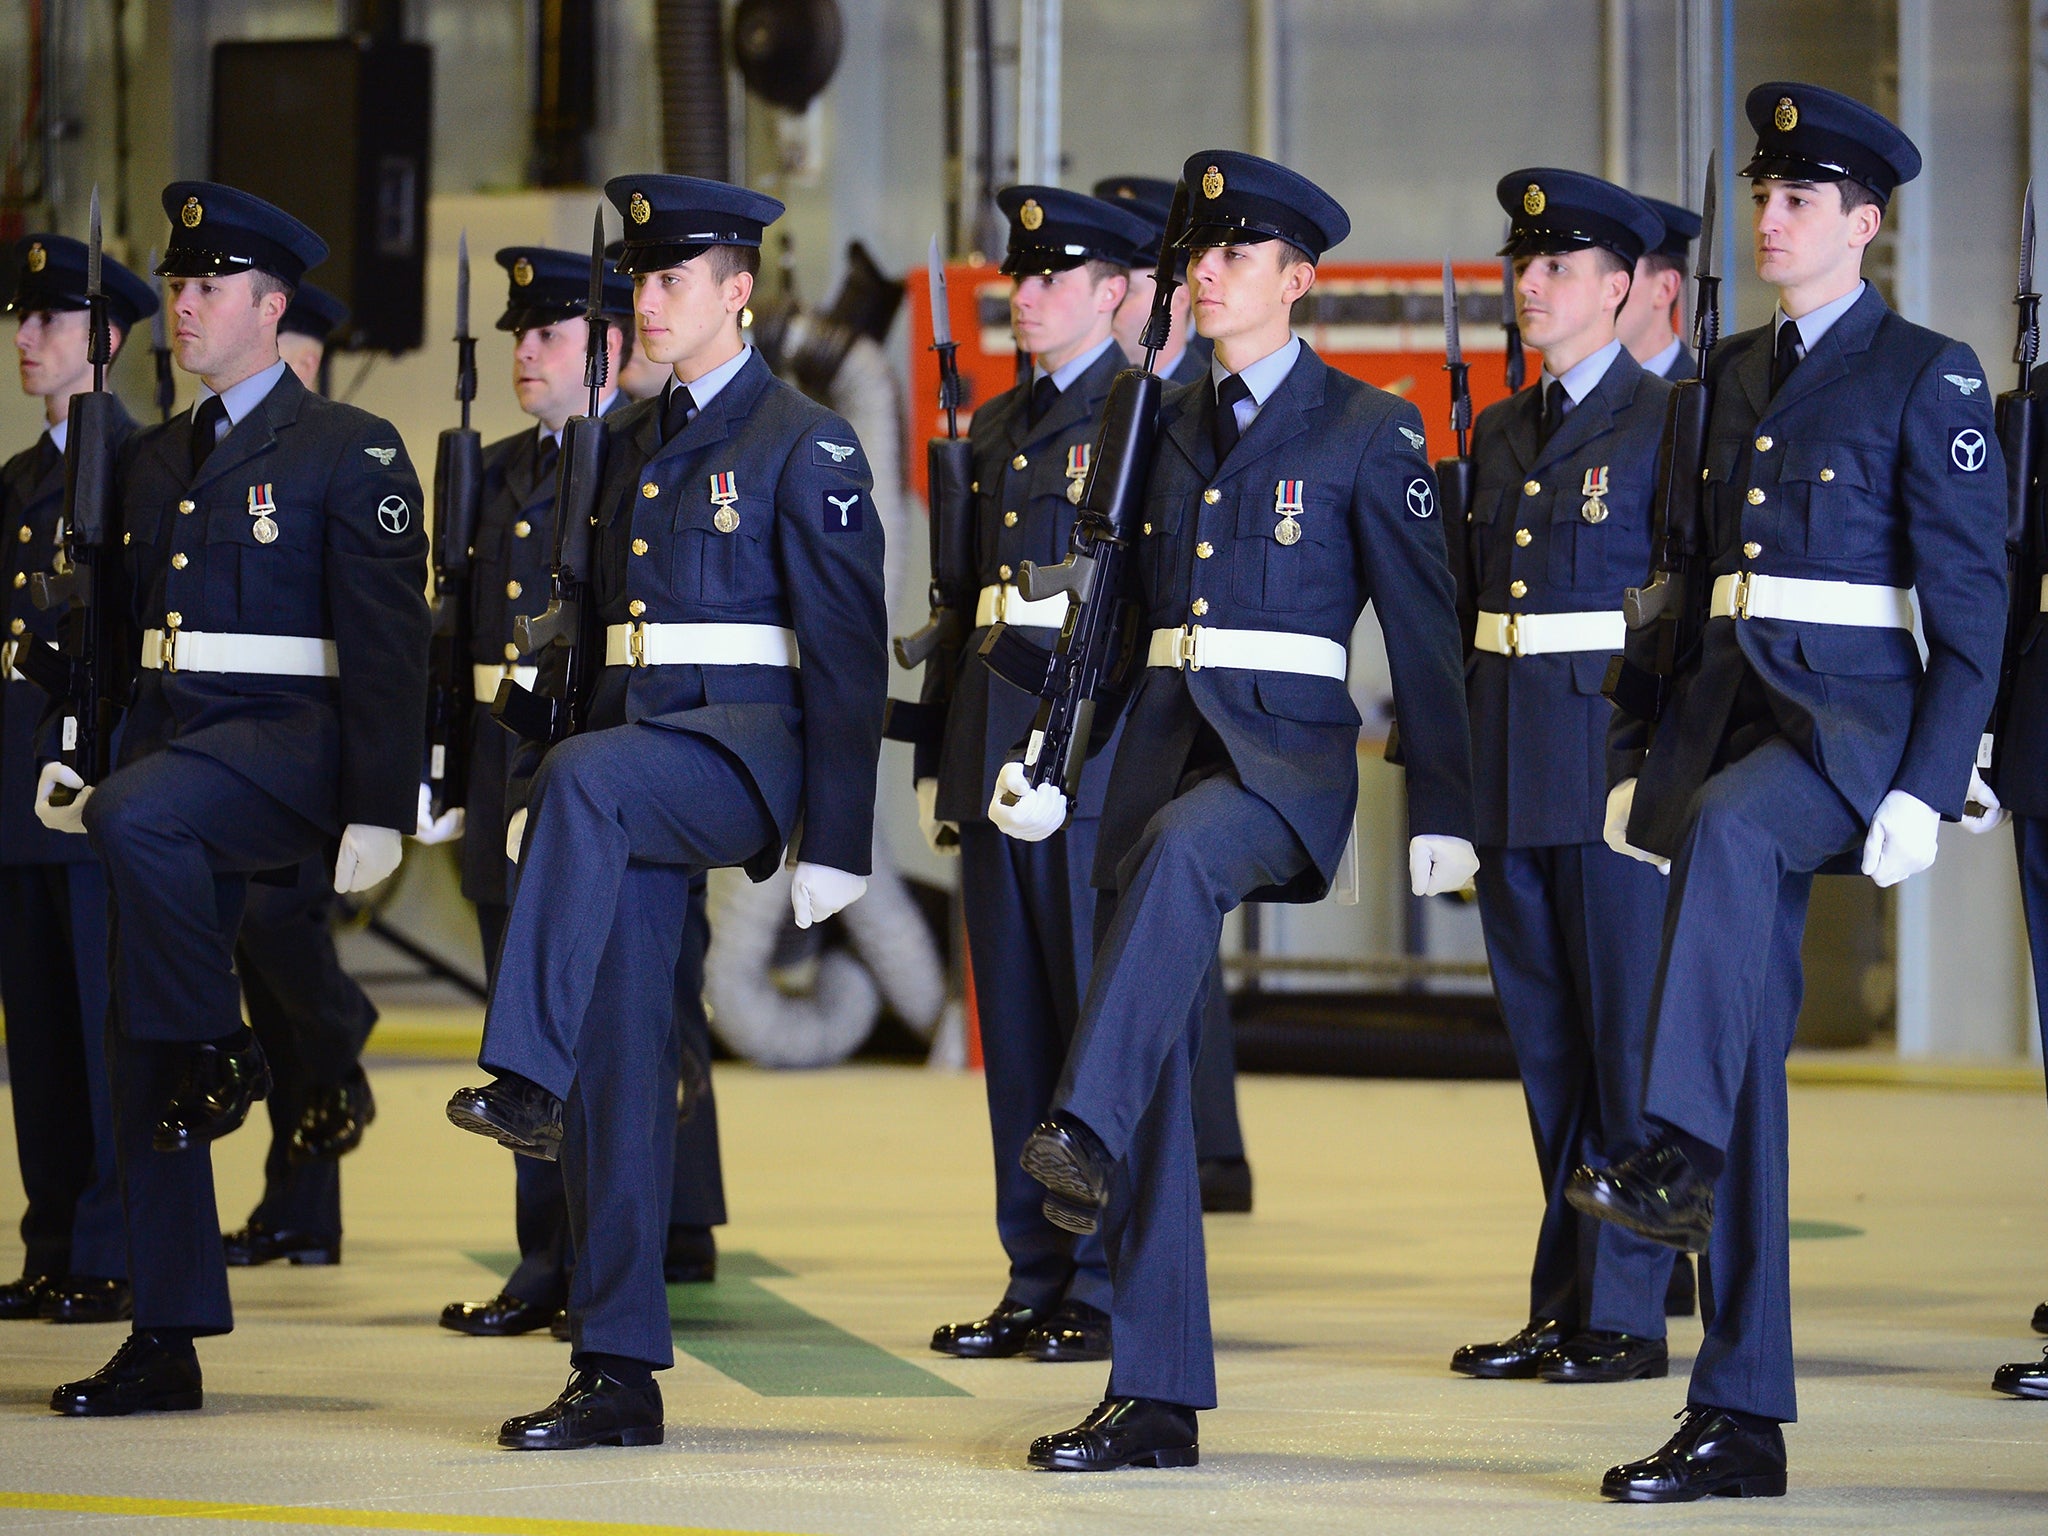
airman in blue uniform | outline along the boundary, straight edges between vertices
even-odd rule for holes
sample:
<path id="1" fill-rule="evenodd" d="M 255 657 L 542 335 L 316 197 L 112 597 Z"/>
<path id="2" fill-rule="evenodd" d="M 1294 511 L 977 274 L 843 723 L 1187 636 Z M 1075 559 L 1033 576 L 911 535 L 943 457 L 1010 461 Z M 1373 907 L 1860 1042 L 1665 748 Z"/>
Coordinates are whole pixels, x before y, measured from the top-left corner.
<path id="1" fill-rule="evenodd" d="M 1645 197 L 1640 199 L 1658 215 L 1663 225 L 1659 239 L 1637 259 L 1630 296 L 1616 328 L 1631 356 L 1649 373 L 1673 381 L 1697 376 L 1697 360 L 1683 337 L 1683 291 L 1688 272 L 1691 244 L 1701 231 L 1701 217 L 1680 205 Z"/>
<path id="2" fill-rule="evenodd" d="M 1314 282 L 1316 259 L 1348 234 L 1349 218 L 1327 194 L 1291 170 L 1246 154 L 1209 150 L 1187 160 L 1189 277 L 1196 328 L 1216 343 L 1210 380 L 1167 393 L 1133 561 L 1141 654 L 1101 820 L 1095 878 L 1118 902 L 1100 947 L 1051 1118 L 1026 1141 L 1024 1165 L 1048 1190 L 1047 1215 L 1080 1231 L 1102 1225 L 1111 1268 L 1115 1351 L 1106 1400 L 1077 1427 L 1034 1443 L 1032 1464 L 1062 1470 L 1192 1465 L 1197 1458 L 1196 1412 L 1216 1403 L 1189 1086 L 1194 1004 L 1215 957 L 1224 916 L 1245 899 L 1315 901 L 1329 891 L 1353 829 L 1360 716 L 1347 690 L 1347 643 L 1368 600 L 1382 620 L 1408 752 L 1411 876 L 1419 895 L 1460 888 L 1473 876 L 1469 738 L 1462 696 L 1462 648 L 1421 420 L 1412 404 L 1333 371 L 1289 330 L 1289 312 Z M 1056 831 L 1068 809 L 1057 785 L 1031 788 L 1017 763 L 1003 768 L 989 815 L 1001 830 L 1028 840 Z"/>
<path id="3" fill-rule="evenodd" d="M 84 840 L 51 832 L 35 820 L 36 732 L 48 699 L 14 669 L 14 653 L 23 643 L 55 641 L 62 614 L 37 610 L 26 587 L 33 572 L 49 569 L 60 538 L 70 397 L 92 386 L 87 352 L 86 247 L 69 237 L 31 233 L 8 249 L 7 311 L 17 319 L 15 343 L 24 392 L 42 402 L 47 426 L 35 444 L 0 466 L 0 547 L 5 549 L 7 633 L 0 645 L 0 858 L 0 1003 L 4 1003 L 9 1086 L 26 1208 L 20 1224 L 25 1253 L 22 1277 L 0 1287 L 0 1319 L 118 1320 L 130 1304 L 104 1034 L 106 1010 L 106 890 L 98 863 Z M 156 311 L 148 283 L 108 258 L 102 277 L 114 346 Z"/>
<path id="4" fill-rule="evenodd" d="M 504 1424 L 499 1444 L 530 1449 L 660 1442 L 663 1410 L 651 1373 L 673 1362 L 663 1265 L 677 1074 L 672 988 L 694 880 L 711 867 L 737 866 L 766 879 L 795 844 L 791 905 L 800 927 L 823 920 L 863 894 L 869 867 L 887 662 L 881 544 L 866 458 L 847 423 L 776 379 L 740 335 L 764 228 L 783 211 L 776 200 L 724 183 L 653 173 L 614 178 L 605 191 L 626 221 L 620 270 L 634 275 L 639 344 L 676 375 L 664 396 L 622 409 L 612 423 L 588 601 L 604 637 L 585 729 L 548 751 L 532 784 L 514 893 L 480 1055 L 495 1081 L 454 1096 L 451 1120 L 542 1156 L 560 1148 L 577 1260 L 570 1301 L 574 1374 L 555 1404 Z"/>
<path id="5" fill-rule="evenodd" d="M 1610 845 L 1670 863 L 1670 892 L 1650 1024 L 1643 1110 L 1654 1140 L 1640 1153 L 1574 1175 L 1568 1197 L 1581 1209 L 1673 1246 L 1704 1252 L 1701 1312 L 1706 1325 L 1680 1429 L 1657 1454 L 1608 1471 L 1602 1492 L 1632 1502 L 1783 1493 L 1787 1477 L 1783 1423 L 1796 1418 L 1789 1304 L 1785 1058 L 1801 1003 L 1800 944 L 1813 873 L 1848 866 L 1889 887 L 1933 863 L 1939 820 L 1960 816 L 1997 681 L 2005 608 L 2005 484 L 1984 372 L 1969 347 L 1898 318 L 1860 272 L 1893 188 L 1919 173 L 1920 156 L 1904 133 L 1861 102 L 1806 84 L 1771 81 L 1748 96 L 1758 273 L 1780 296 L 1771 324 L 1732 337 L 1712 355 L 1701 536 L 1712 599 L 1695 657 L 1682 668 L 1645 755 L 1617 723 L 1607 835 Z M 1915 590 L 1925 664 L 1913 635 Z"/>
<path id="6" fill-rule="evenodd" d="M 1664 879 L 1603 844 L 1610 706 L 1601 690 L 1610 657 L 1622 648 L 1622 592 L 1648 569 L 1657 459 L 1670 389 L 1631 358 L 1616 332 L 1644 252 L 1664 237 L 1663 220 L 1628 191 L 1573 171 L 1529 167 L 1501 178 L 1496 194 L 1510 217 L 1518 321 L 1545 366 L 1538 386 L 1490 406 L 1475 422 L 1467 558 L 1452 563 L 1476 587 L 1460 608 L 1478 614 L 1465 665 L 1471 718 L 1479 907 L 1496 991 L 1517 1056 L 1545 1195 L 1526 1326 L 1507 1340 L 1458 1349 L 1451 1368 L 1472 1376 L 1598 1383 L 1666 1375 L 1664 1301 L 1671 1251 L 1607 1224 L 1587 1222 L 1563 1199 L 1564 1180 L 1583 1161 L 1609 1161 L 1642 1145 L 1638 1108 L 1646 1011 L 1662 918 Z"/>
<path id="7" fill-rule="evenodd" d="M 262 200 L 217 183 L 175 182 L 163 192 L 172 232 L 163 262 L 175 355 L 202 383 L 193 411 L 131 437 L 119 466 L 120 601 L 141 643 L 114 771 L 94 788 L 60 762 L 44 766 L 36 804 L 46 826 L 89 835 L 111 886 L 112 1068 L 134 1300 L 134 1331 L 105 1368 L 52 1394 L 55 1411 L 80 1417 L 199 1407 L 204 1394 L 193 1339 L 233 1327 L 208 1144 L 239 1125 L 270 1083 L 262 1053 L 242 1020 L 232 950 L 251 874 L 290 867 L 335 845 L 334 886 L 359 890 L 392 873 L 414 816 L 426 697 L 426 543 L 419 485 L 395 428 L 364 411 L 312 395 L 277 356 L 276 329 L 294 286 L 326 250 L 312 230 Z M 63 806 L 53 796 L 60 783 L 82 792 Z"/>

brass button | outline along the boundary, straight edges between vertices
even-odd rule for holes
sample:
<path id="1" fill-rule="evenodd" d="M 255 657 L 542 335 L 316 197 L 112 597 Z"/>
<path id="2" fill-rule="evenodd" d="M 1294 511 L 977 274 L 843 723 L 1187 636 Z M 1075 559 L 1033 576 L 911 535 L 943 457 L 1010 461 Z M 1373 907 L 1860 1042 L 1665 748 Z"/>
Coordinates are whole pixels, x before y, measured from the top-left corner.
<path id="1" fill-rule="evenodd" d="M 16 636 L 22 635 L 25 631 L 25 620 L 16 618 L 10 621 L 10 633 Z"/>
<path id="2" fill-rule="evenodd" d="M 519 648 L 515 643 L 507 642 L 503 648 L 505 660 L 509 662 L 515 662 L 519 655 Z"/>
<path id="3" fill-rule="evenodd" d="M 1015 510 L 1007 511 L 1003 514 L 1003 523 L 1005 527 L 1014 527 L 1018 521 L 1018 515 Z"/>
<path id="4" fill-rule="evenodd" d="M 1198 598 L 1193 601 L 1191 608 L 1192 613 L 1197 617 L 1203 616 L 1208 612 L 1209 604 L 1205 598 Z"/>
<path id="5" fill-rule="evenodd" d="M 657 483 L 650 481 L 642 484 L 641 493 L 644 499 L 655 499 L 660 493 L 660 489 Z"/>
<path id="6" fill-rule="evenodd" d="M 1820 473 L 1819 477 L 1822 482 L 1831 482 L 1835 477 L 1834 471 L 1830 468 L 1823 468 Z"/>
<path id="7" fill-rule="evenodd" d="M 629 602 L 628 609 L 630 615 L 637 618 L 643 615 L 646 609 L 644 601 L 636 599 Z"/>
<path id="8" fill-rule="evenodd" d="M 979 493 L 979 481 L 975 480 L 970 482 L 970 491 L 974 493 Z"/>
<path id="9" fill-rule="evenodd" d="M 1762 554 L 1763 546 L 1757 541 L 1748 541 L 1743 546 L 1743 553 L 1746 558 L 1753 560 Z"/>
<path id="10" fill-rule="evenodd" d="M 126 546 L 130 544 L 132 540 L 132 531 L 124 531 L 122 541 L 123 545 Z"/>
<path id="11" fill-rule="evenodd" d="M 1709 467 L 1703 466 L 1700 472 L 1700 478 L 1702 482 L 1708 481 L 1712 475 Z"/>
<path id="12" fill-rule="evenodd" d="M 531 523 L 523 519 L 515 523 L 512 530 L 516 538 L 524 539 L 530 537 L 532 530 Z"/>
<path id="13" fill-rule="evenodd" d="M 17 590 L 25 587 L 27 583 L 27 574 L 24 572 L 16 572 L 13 578 L 13 585 Z"/>
<path id="14" fill-rule="evenodd" d="M 26 544 L 32 541 L 32 528 L 24 523 L 18 530 L 17 538 L 20 543 Z"/>
<path id="15" fill-rule="evenodd" d="M 645 556 L 648 552 L 650 546 L 644 538 L 635 538 L 632 543 L 631 548 L 634 555 L 639 556 Z"/>
<path id="16" fill-rule="evenodd" d="M 506 582 L 505 595 L 510 599 L 516 599 L 522 595 L 523 589 L 522 584 L 516 580 Z"/>
<path id="17" fill-rule="evenodd" d="M 181 514 L 191 514 L 196 508 L 196 503 L 188 498 L 178 502 L 177 509 Z"/>
<path id="18" fill-rule="evenodd" d="M 1514 541 L 1518 547 L 1526 547 L 1531 544 L 1533 536 L 1531 530 L 1524 528 L 1517 530 L 1514 535 Z"/>
<path id="19" fill-rule="evenodd" d="M 1197 544 L 1195 552 L 1198 558 L 1205 560 L 1211 558 L 1214 552 L 1212 544 L 1206 540 Z"/>
<path id="20" fill-rule="evenodd" d="M 1517 579 L 1511 583 L 1509 590 L 1511 597 L 1518 599 L 1525 597 L 1528 589 L 1525 580 Z"/>
<path id="21" fill-rule="evenodd" d="M 1153 526 L 1149 521 L 1142 524 L 1141 530 L 1144 535 L 1149 536 L 1153 533 Z"/>
<path id="22" fill-rule="evenodd" d="M 1211 505 L 1215 504 L 1220 500 L 1221 494 L 1220 490 L 1214 487 L 1203 490 L 1202 497 L 1204 502 Z"/>
<path id="23" fill-rule="evenodd" d="M 187 556 L 181 552 L 174 555 L 170 563 L 175 570 L 182 570 L 186 568 L 189 562 Z"/>
<path id="24" fill-rule="evenodd" d="M 1020 471 L 1028 467 L 1028 458 L 1020 452 L 1011 460 L 1011 469 Z"/>
<path id="25" fill-rule="evenodd" d="M 1750 505 L 1762 505 L 1766 498 L 1764 491 L 1757 487 L 1752 487 L 1747 493 L 1747 500 Z"/>
<path id="26" fill-rule="evenodd" d="M 1530 479 L 1524 482 L 1523 491 L 1526 496 L 1535 496 L 1541 492 L 1541 483 L 1534 479 Z"/>
<path id="27" fill-rule="evenodd" d="M 1770 451 L 1774 445 L 1774 439 L 1767 435 L 1760 435 L 1754 441 L 1755 450 L 1761 453 Z"/>
<path id="28" fill-rule="evenodd" d="M 1012 578 L 1012 567 L 1008 564 L 1003 564 L 999 566 L 999 576 L 1002 581 L 1007 582 Z"/>
<path id="29" fill-rule="evenodd" d="M 182 625 L 182 614 L 176 611 L 171 611 L 166 614 L 165 624 L 168 629 L 176 630 Z"/>

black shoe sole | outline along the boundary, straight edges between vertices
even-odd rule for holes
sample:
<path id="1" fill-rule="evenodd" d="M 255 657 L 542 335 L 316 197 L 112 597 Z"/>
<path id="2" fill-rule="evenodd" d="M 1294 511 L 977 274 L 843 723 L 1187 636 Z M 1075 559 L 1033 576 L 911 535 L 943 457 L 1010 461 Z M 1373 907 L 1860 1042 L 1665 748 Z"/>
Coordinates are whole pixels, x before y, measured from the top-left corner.
<path id="1" fill-rule="evenodd" d="M 474 1326 L 444 1318 L 438 1320 L 439 1326 L 449 1331 L 468 1337 L 521 1337 L 529 1334 L 548 1330 L 552 1325 L 552 1317 L 545 1318 L 540 1321 L 524 1323 L 517 1326 Z"/>
<path id="2" fill-rule="evenodd" d="M 1472 1379 L 1489 1380 L 1523 1380 L 1536 1379 L 1542 1368 L 1540 1361 L 1534 1359 L 1505 1366 L 1482 1364 L 1461 1363 L 1454 1359 L 1449 1368 L 1455 1373 Z"/>
<path id="3" fill-rule="evenodd" d="M 1162 1448 L 1113 1462 L 1100 1462 L 1070 1459 L 1057 1454 L 1045 1456 L 1028 1456 L 1029 1464 L 1040 1469 L 1056 1472 L 1102 1472 L 1119 1470 L 1123 1468 L 1166 1469 L 1193 1467 L 1199 1464 L 1198 1445 Z"/>
<path id="4" fill-rule="evenodd" d="M 1103 1202 L 1066 1148 L 1048 1139 L 1035 1137 L 1028 1141 L 1019 1160 L 1024 1172 L 1050 1192 L 1042 1208 L 1047 1219 L 1067 1230 L 1087 1236 L 1097 1229 Z"/>
<path id="5" fill-rule="evenodd" d="M 189 1392 L 166 1394 L 147 1402 L 130 1407 L 111 1409 L 76 1403 L 59 1404 L 52 1401 L 52 1411 L 62 1416 L 75 1417 L 125 1417 L 136 1413 L 159 1412 L 196 1411 L 203 1407 L 203 1390 L 194 1390 Z"/>
<path id="6" fill-rule="evenodd" d="M 514 1135 L 483 1115 L 467 1107 L 450 1104 L 447 1110 L 447 1119 L 458 1128 L 492 1140 L 517 1154 L 548 1162 L 558 1161 L 559 1142 L 537 1143 Z"/>
<path id="7" fill-rule="evenodd" d="M 1709 1497 L 1747 1498 L 1756 1497 L 1783 1497 L 1787 1490 L 1787 1479 L 1784 1473 L 1736 1477 L 1670 1494 L 1611 1488 L 1603 1484 L 1602 1496 L 1614 1501 L 1653 1504 L 1692 1502 Z"/>
<path id="8" fill-rule="evenodd" d="M 1113 1351 L 1107 1348 L 1098 1350 L 1060 1346 L 1056 1347 L 1028 1347 L 1021 1352 L 1023 1356 L 1037 1362 L 1049 1364 L 1076 1363 L 1097 1363 L 1113 1359 Z"/>
<path id="9" fill-rule="evenodd" d="M 82 1313 L 76 1310 L 48 1310 L 41 1314 L 44 1320 L 54 1324 L 72 1326 L 84 1326 L 131 1321 L 134 1309 L 131 1303 L 126 1307 L 88 1313 Z"/>
<path id="10" fill-rule="evenodd" d="M 1620 1371 L 1587 1371 L 1574 1368 L 1544 1367 L 1537 1372 L 1541 1380 L 1555 1384 L 1613 1384 L 1639 1380 L 1665 1379 L 1669 1374 L 1669 1357 Z"/>
<path id="11" fill-rule="evenodd" d="M 1616 1225 L 1646 1240 L 1684 1252 L 1697 1255 L 1706 1252 L 1712 1231 L 1701 1232 L 1693 1228 L 1674 1228 L 1647 1221 L 1626 1208 L 1610 1203 L 1598 1190 L 1574 1183 L 1567 1188 L 1566 1197 L 1569 1204 L 1583 1215 Z"/>
<path id="12" fill-rule="evenodd" d="M 2048 1400 L 2048 1380 L 2009 1384 L 2000 1381 L 1994 1376 L 1993 1386 L 1994 1390 L 2019 1400 Z"/>
<path id="13" fill-rule="evenodd" d="M 556 1443 L 536 1443 L 501 1436 L 498 1441 L 499 1448 L 516 1451 L 548 1451 L 575 1450 L 606 1446 L 639 1447 L 659 1445 L 664 1442 L 665 1426 L 620 1428 L 607 1434 Z"/>
<path id="14" fill-rule="evenodd" d="M 1021 1342 L 1013 1346 L 963 1346 L 957 1343 L 943 1343 L 935 1336 L 930 1342 L 931 1351 L 946 1357 L 962 1359 L 1000 1359 L 1021 1357 L 1029 1346 Z"/>

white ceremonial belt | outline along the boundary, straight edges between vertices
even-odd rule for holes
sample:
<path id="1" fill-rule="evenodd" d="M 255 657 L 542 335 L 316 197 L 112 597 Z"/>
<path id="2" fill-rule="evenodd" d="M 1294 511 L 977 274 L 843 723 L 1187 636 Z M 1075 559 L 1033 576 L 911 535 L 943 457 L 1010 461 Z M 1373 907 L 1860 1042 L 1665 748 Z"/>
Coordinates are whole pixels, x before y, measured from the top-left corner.
<path id="1" fill-rule="evenodd" d="M 1347 653 L 1342 645 L 1322 637 L 1287 632 L 1209 628 L 1197 625 L 1153 630 L 1148 644 L 1147 666 L 1194 670 L 1209 668 L 1253 670 L 1320 676 L 1343 682 L 1348 676 Z"/>
<path id="2" fill-rule="evenodd" d="M 147 629 L 143 633 L 140 660 L 143 669 L 199 673 L 233 673 L 258 675 L 338 678 L 338 653 L 335 641 L 314 637 L 199 632 L 182 630 Z"/>
<path id="3" fill-rule="evenodd" d="M 478 702 L 487 704 L 495 701 L 502 681 L 509 680 L 528 691 L 533 688 L 537 679 L 537 666 L 506 663 L 492 664 L 473 664 L 473 697 Z"/>
<path id="4" fill-rule="evenodd" d="M 2048 613 L 2048 575 L 2041 578 L 2039 607 L 2041 612 Z"/>
<path id="5" fill-rule="evenodd" d="M 984 586 L 978 595 L 975 623 L 978 629 L 1000 622 L 1015 626 L 1056 629 L 1063 628 L 1069 601 L 1064 593 L 1036 601 L 1027 600 L 1016 586 L 1008 584 Z"/>
<path id="6" fill-rule="evenodd" d="M 744 665 L 800 667 L 797 639 L 792 630 L 772 625 L 708 622 L 704 623 L 637 623 L 608 625 L 606 632 L 606 665 L 637 667 L 671 665 L 727 666 Z"/>
<path id="7" fill-rule="evenodd" d="M 1750 572 L 1718 576 L 1712 589 L 1710 617 L 1759 618 L 1858 627 L 1913 629 L 1911 591 L 1873 584 L 1777 577 Z"/>
<path id="8" fill-rule="evenodd" d="M 1506 614 L 1484 611 L 1478 613 L 1473 643 L 1477 650 L 1514 657 L 1571 652 L 1619 652 L 1625 644 L 1626 626 L 1622 612 L 1616 610 L 1529 614 Z"/>

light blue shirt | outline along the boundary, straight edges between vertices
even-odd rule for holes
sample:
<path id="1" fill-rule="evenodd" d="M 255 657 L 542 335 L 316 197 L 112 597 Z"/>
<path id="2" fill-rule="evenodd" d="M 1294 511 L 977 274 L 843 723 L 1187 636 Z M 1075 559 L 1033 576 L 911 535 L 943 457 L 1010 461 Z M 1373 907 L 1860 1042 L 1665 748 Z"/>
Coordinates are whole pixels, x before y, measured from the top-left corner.
<path id="1" fill-rule="evenodd" d="M 1676 363 L 1683 345 L 1682 339 L 1675 334 L 1669 344 L 1642 365 L 1646 371 L 1660 378 L 1669 378 L 1672 369 Z"/>
<path id="2" fill-rule="evenodd" d="M 692 421 L 737 374 L 746 364 L 754 349 L 744 344 L 741 351 L 734 357 L 687 386 L 695 404 L 688 418 Z M 669 391 L 681 386 L 679 381 L 672 377 L 663 398 L 665 411 Z"/>
<path id="3" fill-rule="evenodd" d="M 1584 358 L 1560 375 L 1552 375 L 1546 366 L 1543 372 L 1542 385 L 1545 391 L 1553 380 L 1563 383 L 1567 396 L 1574 407 L 1583 401 L 1598 385 L 1621 351 L 1621 343 L 1617 338 Z"/>
<path id="4" fill-rule="evenodd" d="M 68 417 L 64 420 L 46 427 L 46 432 L 59 455 L 65 453 L 68 440 Z"/>
<path id="5" fill-rule="evenodd" d="M 226 413 L 224 420 L 216 424 L 215 443 L 259 405 L 283 377 L 288 365 L 281 359 L 268 367 L 218 393 Z M 217 393 L 201 381 L 193 408 L 195 413 L 201 403 Z"/>
<path id="6" fill-rule="evenodd" d="M 1062 393 L 1103 354 L 1115 339 L 1113 334 L 1085 353 L 1071 360 L 1047 376 L 1042 370 L 1037 371 L 1037 377 L 1050 377 L 1058 391 Z"/>
<path id="7" fill-rule="evenodd" d="M 1299 337 L 1290 335 L 1288 341 L 1280 348 L 1242 369 L 1239 373 L 1250 392 L 1249 398 L 1236 401 L 1233 406 L 1240 434 L 1248 430 L 1265 403 L 1289 374 L 1299 357 L 1302 344 Z M 1218 387 L 1229 375 L 1219 356 L 1212 355 L 1211 372 L 1212 389 Z"/>
<path id="8" fill-rule="evenodd" d="M 1778 328 L 1788 323 L 1796 325 L 1800 339 L 1796 353 L 1802 360 L 1827 332 L 1862 297 L 1866 284 L 1861 280 L 1851 292 L 1793 321 L 1779 309 L 1774 314 L 1774 346 Z"/>

